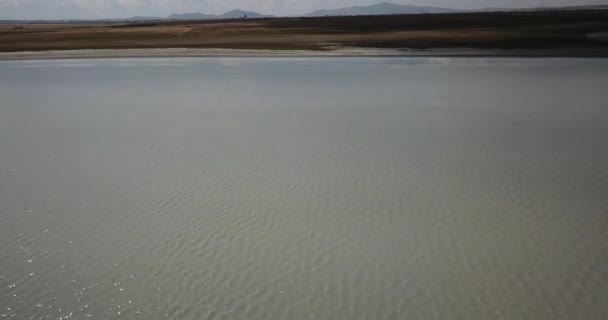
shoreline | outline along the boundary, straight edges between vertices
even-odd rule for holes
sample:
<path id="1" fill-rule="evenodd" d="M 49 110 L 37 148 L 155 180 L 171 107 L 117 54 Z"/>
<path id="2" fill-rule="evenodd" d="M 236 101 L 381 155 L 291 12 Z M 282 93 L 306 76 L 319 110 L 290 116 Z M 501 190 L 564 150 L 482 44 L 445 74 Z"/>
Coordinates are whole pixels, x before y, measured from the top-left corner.
<path id="1" fill-rule="evenodd" d="M 326 57 L 519 57 L 542 58 L 608 58 L 608 50 L 562 49 L 523 49 L 513 50 L 483 49 L 399 49 L 365 48 L 356 47 L 348 48 L 344 47 L 326 51 L 304 50 L 225 49 L 163 48 L 141 49 L 94 49 L 72 50 L 27 51 L 15 52 L 0 52 L 0 61 L 21 60 L 85 59 L 130 58 L 214 58 L 231 57 L 236 58 L 259 57 L 275 57 L 280 58 L 299 57 L 303 58 Z"/>
<path id="2" fill-rule="evenodd" d="M 549 10 L 540 12 L 472 13 L 412 15 L 301 17 L 251 19 L 236 19 L 216 21 L 188 20 L 148 22 L 82 23 L 40 24 L 0 24 L 0 60 L 94 58 L 197 57 L 388 57 L 392 56 L 417 57 L 608 57 L 608 11 L 584 10 L 562 12 Z"/>

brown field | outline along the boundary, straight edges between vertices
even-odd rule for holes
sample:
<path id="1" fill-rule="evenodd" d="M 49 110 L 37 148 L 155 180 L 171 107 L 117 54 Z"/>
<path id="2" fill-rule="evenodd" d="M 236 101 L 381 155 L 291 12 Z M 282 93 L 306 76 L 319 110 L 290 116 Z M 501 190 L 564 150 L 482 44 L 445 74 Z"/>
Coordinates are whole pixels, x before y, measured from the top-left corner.
<path id="1" fill-rule="evenodd" d="M 563 11 L 411 15 L 301 18 L 274 18 L 239 20 L 205 21 L 163 21 L 147 23 L 103 23 L 45 24 L 0 24 L 0 52 L 90 49 L 163 48 L 277 49 L 329 50 L 340 47 L 408 48 L 415 49 L 456 48 L 489 49 L 575 49 L 582 55 L 607 55 L 608 45 L 604 37 L 589 36 L 593 34 L 604 34 L 608 29 L 608 10 Z"/>

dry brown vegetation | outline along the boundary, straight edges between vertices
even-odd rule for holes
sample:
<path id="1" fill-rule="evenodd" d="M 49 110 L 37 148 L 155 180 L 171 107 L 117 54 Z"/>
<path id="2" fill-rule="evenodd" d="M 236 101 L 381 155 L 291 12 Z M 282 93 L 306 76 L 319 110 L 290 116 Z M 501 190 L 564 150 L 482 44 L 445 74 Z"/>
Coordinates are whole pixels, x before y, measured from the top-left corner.
<path id="1" fill-rule="evenodd" d="M 608 44 L 587 35 L 608 30 L 608 10 L 588 11 L 559 11 L 503 13 L 479 13 L 343 17 L 295 18 L 276 18 L 241 20 L 207 21 L 163 21 L 151 23 L 31 24 L 0 24 L 0 52 L 51 50 L 131 48 L 228 48 L 251 49 L 299 49 L 322 50 L 338 46 L 351 46 L 391 48 L 466 48 L 502 49 L 579 48 L 583 50 L 605 52 Z"/>

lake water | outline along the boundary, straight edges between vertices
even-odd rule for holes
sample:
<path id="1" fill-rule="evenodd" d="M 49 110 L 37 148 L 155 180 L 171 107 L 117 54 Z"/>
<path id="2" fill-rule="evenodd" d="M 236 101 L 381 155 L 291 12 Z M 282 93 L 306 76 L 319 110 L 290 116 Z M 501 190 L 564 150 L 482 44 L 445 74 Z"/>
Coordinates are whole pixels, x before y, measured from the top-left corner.
<path id="1" fill-rule="evenodd" d="M 0 62 L 0 319 L 298 319 L 607 319 L 608 309 L 608 60 L 588 59 L 326 58 L 278 58 L 69 60 Z"/>

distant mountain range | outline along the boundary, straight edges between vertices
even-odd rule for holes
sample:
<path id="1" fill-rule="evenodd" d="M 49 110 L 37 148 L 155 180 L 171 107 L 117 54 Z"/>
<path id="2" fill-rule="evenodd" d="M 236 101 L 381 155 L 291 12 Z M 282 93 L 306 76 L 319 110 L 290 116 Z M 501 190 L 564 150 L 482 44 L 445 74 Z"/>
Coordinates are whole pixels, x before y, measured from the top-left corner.
<path id="1" fill-rule="evenodd" d="M 544 7 L 517 8 L 512 8 L 492 7 L 484 8 L 474 11 L 491 12 L 499 12 L 522 11 L 538 11 L 555 10 L 559 11 L 578 10 L 608 10 L 608 5 L 580 5 L 578 6 L 574 6 L 552 7 L 548 6 Z"/>
<path id="2" fill-rule="evenodd" d="M 376 15 L 417 14 L 448 13 L 505 12 L 548 11 L 589 10 L 608 10 L 608 4 L 604 5 L 585 5 L 561 6 L 552 6 L 520 8 L 490 7 L 466 10 L 459 10 L 449 8 L 426 6 L 401 5 L 385 2 L 367 6 L 357 6 L 334 9 L 329 9 L 317 10 L 300 16 L 316 17 L 323 16 L 343 16 Z M 108 22 L 131 21 L 137 22 L 150 21 L 183 20 L 209 20 L 232 19 L 254 18 L 275 17 L 272 15 L 265 15 L 257 12 L 240 10 L 237 9 L 218 15 L 197 12 L 183 13 L 175 13 L 166 17 L 154 16 L 134 16 L 130 18 L 94 19 L 24 19 L 0 20 L 0 24 L 15 23 L 27 23 L 62 22 L 66 23 L 71 22 L 84 22 L 89 21 Z"/>
<path id="3" fill-rule="evenodd" d="M 403 14 L 414 14 L 437 13 L 442 13 L 455 12 L 455 10 L 447 8 L 424 6 L 402 5 L 387 3 L 380 3 L 375 5 L 365 6 L 358 6 L 335 9 L 313 11 L 305 16 L 345 16 L 368 15 L 380 15 Z"/>
<path id="4" fill-rule="evenodd" d="M 273 17 L 270 15 L 264 15 L 256 12 L 239 10 L 237 9 L 238 10 L 234 10 L 230 11 L 218 16 L 218 18 L 223 19 L 241 18 L 245 17 L 250 18 L 254 18 Z"/>
<path id="5" fill-rule="evenodd" d="M 306 16 L 344 16 L 367 15 L 413 14 L 434 13 L 441 13 L 456 12 L 455 10 L 447 8 L 422 6 L 400 5 L 389 3 L 380 3 L 376 5 L 348 7 L 339 9 L 323 10 L 318 10 L 305 15 Z M 233 10 L 220 15 L 211 15 L 198 12 L 177 14 L 177 13 L 172 14 L 167 17 L 156 17 L 138 16 L 130 18 L 128 20 L 137 21 L 164 20 L 202 20 L 248 18 L 253 18 L 274 17 L 270 15 L 264 15 L 253 11 Z"/>
<path id="6" fill-rule="evenodd" d="M 347 16 L 370 15 L 420 14 L 445 13 L 464 12 L 466 11 L 440 7 L 424 6 L 402 5 L 385 2 L 367 6 L 357 6 L 334 9 L 329 9 L 317 10 L 303 16 L 315 17 L 324 16 Z M 274 17 L 271 15 L 264 15 L 257 12 L 239 10 L 237 9 L 218 15 L 199 13 L 201 12 L 183 13 L 179 14 L 175 13 L 167 17 L 137 16 L 127 19 L 133 21 L 172 20 L 212 20 L 229 19 Z M 484 8 L 476 10 L 468 10 L 468 12 L 514 11 L 558 10 L 579 10 L 608 9 L 608 5 L 591 5 L 587 6 L 550 7 L 532 8 Z"/>
<path id="7" fill-rule="evenodd" d="M 249 18 L 254 18 L 273 17 L 269 15 L 264 15 L 256 12 L 239 10 L 237 9 L 218 15 L 213 15 L 205 14 L 198 12 L 177 14 L 177 13 L 172 14 L 166 17 L 138 16 L 132 17 L 127 20 L 133 21 L 141 21 L 164 20 L 215 20 L 226 19 Z"/>
<path id="8" fill-rule="evenodd" d="M 175 13 L 168 16 L 166 19 L 175 20 L 202 20 L 211 19 L 215 17 L 214 15 L 209 15 L 198 12 L 193 12 L 195 13 L 183 13 L 179 14 Z"/>
<path id="9" fill-rule="evenodd" d="M 144 16 L 135 16 L 127 19 L 127 20 L 134 21 L 142 21 L 157 20 L 161 20 L 166 19 L 162 17 Z"/>

